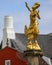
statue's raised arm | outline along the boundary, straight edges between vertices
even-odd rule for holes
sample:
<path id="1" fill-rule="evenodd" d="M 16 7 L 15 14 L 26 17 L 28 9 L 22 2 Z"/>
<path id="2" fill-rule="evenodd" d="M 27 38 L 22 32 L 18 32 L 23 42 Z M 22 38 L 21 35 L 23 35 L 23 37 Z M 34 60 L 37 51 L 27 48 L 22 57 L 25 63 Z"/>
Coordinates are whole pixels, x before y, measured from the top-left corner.
<path id="1" fill-rule="evenodd" d="M 28 5 L 26 1 L 25 4 L 28 10 L 31 12 L 31 10 Z"/>

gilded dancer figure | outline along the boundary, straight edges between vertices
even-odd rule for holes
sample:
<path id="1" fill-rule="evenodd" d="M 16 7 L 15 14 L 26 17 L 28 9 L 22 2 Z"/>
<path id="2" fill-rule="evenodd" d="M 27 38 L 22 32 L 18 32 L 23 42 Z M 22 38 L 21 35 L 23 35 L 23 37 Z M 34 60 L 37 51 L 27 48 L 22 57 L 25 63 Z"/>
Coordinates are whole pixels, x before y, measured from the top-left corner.
<path id="1" fill-rule="evenodd" d="M 30 12 L 30 24 L 28 29 L 26 25 L 25 26 L 25 34 L 26 34 L 29 41 L 28 45 L 27 46 L 28 51 L 30 49 L 40 50 L 41 49 L 38 44 L 37 40 L 36 40 L 39 33 L 38 24 L 37 18 L 40 19 L 39 11 L 37 11 L 37 7 L 38 9 L 40 5 L 37 1 L 32 7 L 32 9 L 30 9 L 27 3 L 26 1 L 25 4 L 27 8 Z M 33 45 L 32 43 L 32 38 L 34 41 Z"/>

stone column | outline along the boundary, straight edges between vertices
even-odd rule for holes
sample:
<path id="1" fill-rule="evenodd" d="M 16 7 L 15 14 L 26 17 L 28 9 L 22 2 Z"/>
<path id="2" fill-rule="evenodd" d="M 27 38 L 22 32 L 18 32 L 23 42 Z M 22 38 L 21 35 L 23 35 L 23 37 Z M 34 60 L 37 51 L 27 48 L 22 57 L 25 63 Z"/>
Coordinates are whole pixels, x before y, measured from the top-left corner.
<path id="1" fill-rule="evenodd" d="M 42 57 L 43 53 L 42 51 L 36 50 L 28 50 L 24 51 L 24 56 L 26 57 L 28 61 L 28 65 L 39 65 L 39 57 Z"/>

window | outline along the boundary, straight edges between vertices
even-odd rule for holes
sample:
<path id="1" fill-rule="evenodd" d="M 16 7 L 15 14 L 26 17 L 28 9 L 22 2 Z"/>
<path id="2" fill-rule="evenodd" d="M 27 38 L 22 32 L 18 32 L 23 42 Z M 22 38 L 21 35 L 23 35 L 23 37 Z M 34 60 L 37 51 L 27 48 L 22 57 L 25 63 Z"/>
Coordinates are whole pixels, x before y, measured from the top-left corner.
<path id="1" fill-rule="evenodd" d="M 5 60 L 5 65 L 11 65 L 11 61 L 9 60 Z"/>

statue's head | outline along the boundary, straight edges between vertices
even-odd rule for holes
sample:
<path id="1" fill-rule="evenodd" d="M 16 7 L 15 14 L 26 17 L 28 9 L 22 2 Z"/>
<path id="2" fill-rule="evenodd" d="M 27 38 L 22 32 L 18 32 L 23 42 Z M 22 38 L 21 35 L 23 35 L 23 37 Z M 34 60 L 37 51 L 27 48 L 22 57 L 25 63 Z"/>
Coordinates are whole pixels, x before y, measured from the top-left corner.
<path id="1" fill-rule="evenodd" d="M 37 9 L 40 5 L 37 1 L 32 7 L 32 9 Z"/>

